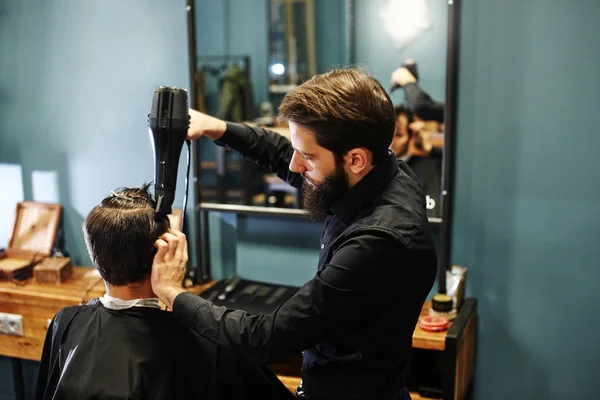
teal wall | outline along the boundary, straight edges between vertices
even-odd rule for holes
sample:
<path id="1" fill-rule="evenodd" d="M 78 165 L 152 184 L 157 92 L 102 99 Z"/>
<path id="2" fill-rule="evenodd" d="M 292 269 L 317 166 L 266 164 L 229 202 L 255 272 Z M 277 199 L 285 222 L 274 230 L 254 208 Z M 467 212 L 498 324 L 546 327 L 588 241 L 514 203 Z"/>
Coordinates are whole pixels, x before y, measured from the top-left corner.
<path id="1" fill-rule="evenodd" d="M 579 0 L 575 2 L 464 0 L 461 46 L 453 261 L 469 267 L 468 293 L 479 298 L 480 310 L 475 399 L 543 399 L 600 398 L 596 381 L 599 355 L 600 319 L 597 312 L 600 250 L 600 193 L 596 107 L 600 102 L 596 72 L 600 66 L 598 46 L 600 3 L 594 0 Z M 82 260 L 86 258 L 79 231 L 82 217 L 109 189 L 153 178 L 145 122 L 152 87 L 166 82 L 187 87 L 184 4 L 162 1 L 101 2 L 6 0 L 0 6 L 0 84 L 0 163 L 22 164 L 25 198 L 33 198 L 32 171 L 58 171 L 60 198 L 66 208 L 67 238 L 70 250 Z M 240 219 L 213 214 L 217 233 L 211 238 L 222 260 L 230 257 L 228 268 L 217 268 L 218 275 L 228 274 L 235 269 L 250 277 L 275 279 L 294 283 L 312 275 L 316 260 L 318 225 L 263 218 Z M 0 399 L 13 399 L 9 359 L 0 357 Z M 27 361 L 24 367 L 29 394 L 35 379 L 36 365 Z M 287 265 L 294 272 L 283 274 Z"/>
<path id="2" fill-rule="evenodd" d="M 36 171 L 55 171 L 56 201 L 63 205 L 67 247 L 77 264 L 90 265 L 81 233 L 81 223 L 91 208 L 118 186 L 138 186 L 153 179 L 153 156 L 147 128 L 147 119 L 154 87 L 161 84 L 189 87 L 185 1 L 172 2 L 139 0 L 123 2 L 59 0 L 50 2 L 38 0 L 2 1 L 3 12 L 0 17 L 0 163 L 22 165 L 24 199 L 32 200 L 37 190 L 32 177 Z M 182 207 L 183 192 L 178 190 L 175 206 Z M 180 173 L 179 188 L 183 188 L 184 173 Z M 15 213 L 12 208 L 3 212 Z M 182 162 L 179 171 L 185 171 Z"/>
<path id="3" fill-rule="evenodd" d="M 21 165 L 23 182 L 4 181 L 0 194 L 22 190 L 25 200 L 53 197 L 63 205 L 67 247 L 77 264 L 90 265 L 81 233 L 81 224 L 85 215 L 114 188 L 121 186 L 136 186 L 153 179 L 153 162 L 147 127 L 147 119 L 154 87 L 160 85 L 189 86 L 185 0 L 147 0 L 110 1 L 102 0 L 78 1 L 74 0 L 0 0 L 0 164 Z M 0 357 L 0 399 L 12 398 L 10 360 Z M 36 377 L 36 363 L 26 362 L 24 366 L 27 388 L 29 395 Z M 4 217 L 14 214 L 14 206 L 0 210 Z M 180 189 L 175 203 L 181 207 L 183 196 Z M 183 188 L 184 173 L 180 173 L 179 188 Z M 52 196 L 41 192 L 41 187 L 54 192 Z M 0 229 L 5 233 L 12 227 L 3 225 Z M 39 180 L 40 172 L 48 178 Z"/>
<path id="4" fill-rule="evenodd" d="M 469 267 L 468 291 L 479 299 L 480 312 L 475 399 L 600 399 L 598 382 L 600 321 L 598 284 L 600 280 L 600 201 L 598 111 L 600 100 L 597 71 L 600 67 L 599 25 L 600 1 L 582 0 L 567 2 L 539 0 L 479 0 L 463 2 L 459 88 L 455 215 L 453 261 Z"/>
<path id="5" fill-rule="evenodd" d="M 367 1 L 355 0 L 356 46 L 356 64 L 366 66 L 369 72 L 382 83 L 386 89 L 390 87 L 390 78 L 392 70 L 401 65 L 404 60 L 410 58 L 416 60 L 420 78 L 420 85 L 436 100 L 443 101 L 445 97 L 447 18 L 447 0 L 427 0 L 427 14 L 431 24 L 427 29 L 423 30 L 415 40 L 400 49 L 396 49 L 393 42 L 385 29 L 381 14 L 387 15 L 385 11 L 390 2 L 386 0 L 371 0 Z M 394 104 L 402 103 L 404 98 L 402 91 L 398 90 L 391 95 Z"/>

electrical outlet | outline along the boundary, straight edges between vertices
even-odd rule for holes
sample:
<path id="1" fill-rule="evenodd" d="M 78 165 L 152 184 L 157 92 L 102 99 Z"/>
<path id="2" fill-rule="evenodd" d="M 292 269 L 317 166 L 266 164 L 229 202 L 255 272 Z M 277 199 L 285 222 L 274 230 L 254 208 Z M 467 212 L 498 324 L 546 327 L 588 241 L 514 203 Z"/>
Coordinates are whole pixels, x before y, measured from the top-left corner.
<path id="1" fill-rule="evenodd" d="M 20 336 L 24 336 L 24 331 L 23 326 L 22 315 L 5 313 L 0 313 L 0 333 L 11 335 Z"/>

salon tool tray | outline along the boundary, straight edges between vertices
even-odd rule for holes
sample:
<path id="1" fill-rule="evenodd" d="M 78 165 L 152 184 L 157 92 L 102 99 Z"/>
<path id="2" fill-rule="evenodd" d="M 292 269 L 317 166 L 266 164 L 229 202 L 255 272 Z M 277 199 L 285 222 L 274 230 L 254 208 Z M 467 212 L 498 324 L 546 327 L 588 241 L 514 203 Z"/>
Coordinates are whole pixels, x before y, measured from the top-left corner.
<path id="1" fill-rule="evenodd" d="M 217 282 L 215 285 L 201 293 L 200 296 L 211 301 L 216 305 L 234 309 L 242 310 L 252 314 L 266 314 L 270 313 L 293 296 L 300 288 L 298 287 L 266 283 L 241 279 L 232 292 L 228 293 L 225 299 L 218 297 L 224 293 L 226 287 L 230 281 L 229 279 L 224 279 Z"/>

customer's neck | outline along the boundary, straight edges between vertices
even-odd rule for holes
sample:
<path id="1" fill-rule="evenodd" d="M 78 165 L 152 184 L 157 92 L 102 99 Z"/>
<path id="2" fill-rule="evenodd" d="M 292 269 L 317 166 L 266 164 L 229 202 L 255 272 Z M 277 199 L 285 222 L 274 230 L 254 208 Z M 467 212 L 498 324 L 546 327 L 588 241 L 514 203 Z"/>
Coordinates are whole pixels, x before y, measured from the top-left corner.
<path id="1" fill-rule="evenodd" d="M 117 298 L 124 300 L 131 300 L 145 298 L 155 298 L 157 297 L 152 290 L 151 283 L 149 279 L 139 283 L 121 286 L 113 286 L 106 282 L 105 283 L 106 288 L 106 292 L 109 296 Z"/>

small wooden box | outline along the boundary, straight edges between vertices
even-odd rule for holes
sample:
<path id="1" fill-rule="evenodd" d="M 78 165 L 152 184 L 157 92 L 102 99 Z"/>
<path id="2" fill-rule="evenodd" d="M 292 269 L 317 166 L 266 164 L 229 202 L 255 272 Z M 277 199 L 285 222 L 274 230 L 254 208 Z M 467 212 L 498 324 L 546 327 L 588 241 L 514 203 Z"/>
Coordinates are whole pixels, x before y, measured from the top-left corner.
<path id="1" fill-rule="evenodd" d="M 0 280 L 21 280 L 31 277 L 34 265 L 50 255 L 58 230 L 62 209 L 61 205 L 30 202 L 22 202 L 17 204 L 14 225 L 7 249 L 0 253 Z"/>
<path id="2" fill-rule="evenodd" d="M 34 267 L 34 277 L 38 283 L 52 283 L 59 284 L 61 283 L 71 276 L 72 270 L 71 258 L 56 258 L 48 257 Z"/>

